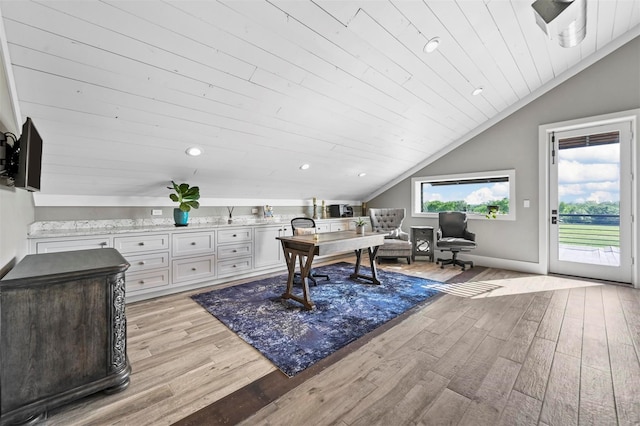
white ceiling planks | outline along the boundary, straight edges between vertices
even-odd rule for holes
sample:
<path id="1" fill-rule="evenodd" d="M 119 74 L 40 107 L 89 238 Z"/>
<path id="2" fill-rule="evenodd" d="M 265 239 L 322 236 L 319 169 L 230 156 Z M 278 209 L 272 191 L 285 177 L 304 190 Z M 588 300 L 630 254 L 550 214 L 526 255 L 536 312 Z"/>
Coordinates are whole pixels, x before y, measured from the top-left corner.
<path id="1" fill-rule="evenodd" d="M 536 91 L 611 44 L 617 38 L 637 30 L 640 19 L 638 0 L 588 0 L 588 35 L 579 47 L 564 50 L 536 26 L 529 0 L 472 1 L 410 0 L 345 1 L 329 0 L 182 0 L 30 1 L 0 0 L 0 5 L 22 114 L 33 118 L 45 141 L 43 163 L 43 194 L 59 195 L 164 197 L 168 180 L 182 180 L 202 186 L 206 199 L 289 199 L 362 200 L 453 146 Z M 422 51 L 427 40 L 437 35 L 441 40 L 440 48 L 429 55 Z M 187 146 L 201 146 L 205 153 L 196 159 L 184 155 Z M 480 96 L 470 95 L 475 87 L 485 88 Z M 302 163 L 312 164 L 305 173 L 298 169 Z"/>

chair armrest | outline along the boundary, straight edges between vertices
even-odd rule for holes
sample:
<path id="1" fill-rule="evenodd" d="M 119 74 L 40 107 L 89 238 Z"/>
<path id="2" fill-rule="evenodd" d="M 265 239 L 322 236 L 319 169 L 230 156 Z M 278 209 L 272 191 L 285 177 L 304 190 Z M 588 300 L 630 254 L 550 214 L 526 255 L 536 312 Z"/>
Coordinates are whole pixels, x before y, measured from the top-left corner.
<path id="1" fill-rule="evenodd" d="M 472 232 L 465 230 L 465 239 L 473 241 L 475 241 L 475 236 L 476 234 Z"/>
<path id="2" fill-rule="evenodd" d="M 409 241 L 409 234 L 401 230 L 400 230 L 398 235 L 398 239 L 406 241 Z"/>

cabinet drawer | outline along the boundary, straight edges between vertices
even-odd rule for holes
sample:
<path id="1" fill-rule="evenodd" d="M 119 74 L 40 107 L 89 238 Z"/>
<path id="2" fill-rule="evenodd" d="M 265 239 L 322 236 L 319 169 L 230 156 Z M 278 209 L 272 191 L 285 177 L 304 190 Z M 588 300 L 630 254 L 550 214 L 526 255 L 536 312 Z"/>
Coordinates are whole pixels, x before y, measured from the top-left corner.
<path id="1" fill-rule="evenodd" d="M 100 238 L 80 239 L 60 241 L 38 241 L 36 244 L 36 254 L 62 252 L 67 251 L 102 248 L 107 248 L 111 247 L 110 241 L 109 237 Z"/>
<path id="2" fill-rule="evenodd" d="M 181 256 L 213 253 L 215 245 L 214 243 L 215 239 L 213 232 L 206 232 L 202 233 L 187 233 L 173 234 L 172 247 L 172 256 Z"/>
<path id="3" fill-rule="evenodd" d="M 217 266 L 218 277 L 226 276 L 230 276 L 242 272 L 247 271 L 252 269 L 252 261 L 251 257 L 244 257 L 240 258 L 228 260 L 218 261 Z"/>
<path id="4" fill-rule="evenodd" d="M 156 235 L 147 235 L 124 237 L 114 237 L 114 246 L 120 253 L 133 253 L 146 251 L 163 250 L 168 250 L 169 244 L 168 234 L 160 234 Z"/>
<path id="5" fill-rule="evenodd" d="M 165 268 L 169 268 L 169 259 L 168 252 L 162 252 L 156 253 L 134 255 L 129 255 L 124 258 L 131 264 L 127 272 L 135 272 L 144 271 L 152 269 Z"/>
<path id="6" fill-rule="evenodd" d="M 249 243 L 235 244 L 225 245 L 217 247 L 217 251 L 218 259 L 224 259 L 235 258 L 233 257 L 252 255 L 252 243 L 248 242 Z"/>
<path id="7" fill-rule="evenodd" d="M 316 224 L 316 231 L 317 233 L 321 233 L 330 232 L 331 230 L 330 225 L 328 224 Z"/>
<path id="8" fill-rule="evenodd" d="M 172 265 L 172 282 L 175 283 L 187 281 L 210 279 L 214 277 L 215 269 L 215 255 L 201 257 L 177 260 L 173 260 Z"/>
<path id="9" fill-rule="evenodd" d="M 218 244 L 221 244 L 237 242 L 252 241 L 252 228 L 244 228 L 242 229 L 227 229 L 218 231 Z"/>
<path id="10" fill-rule="evenodd" d="M 340 223 L 331 223 L 330 228 L 331 232 L 345 231 L 348 230 L 348 226 L 347 224 L 343 222 L 338 222 Z"/>
<path id="11" fill-rule="evenodd" d="M 169 269 L 164 269 L 162 270 L 158 270 L 133 273 L 126 273 L 125 283 L 127 293 L 132 292 L 169 285 Z"/>

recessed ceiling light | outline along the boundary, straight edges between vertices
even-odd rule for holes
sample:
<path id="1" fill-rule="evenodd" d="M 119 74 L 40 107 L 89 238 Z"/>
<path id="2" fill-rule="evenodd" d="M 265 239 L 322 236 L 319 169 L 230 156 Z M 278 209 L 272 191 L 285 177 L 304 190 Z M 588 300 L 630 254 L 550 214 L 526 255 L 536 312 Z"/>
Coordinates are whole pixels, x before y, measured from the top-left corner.
<path id="1" fill-rule="evenodd" d="M 440 42 L 440 38 L 439 37 L 435 37 L 429 40 L 428 40 L 424 47 L 424 52 L 429 53 L 433 52 L 434 51 L 438 48 Z"/>
<path id="2" fill-rule="evenodd" d="M 366 173 L 362 172 L 358 174 L 358 177 L 362 177 L 366 176 Z"/>
<path id="3" fill-rule="evenodd" d="M 310 165 L 308 164 L 303 164 L 298 168 L 301 170 L 305 170 L 309 169 Z"/>
<path id="4" fill-rule="evenodd" d="M 475 89 L 474 89 L 472 93 L 473 96 L 476 96 L 482 93 L 483 91 L 483 87 L 479 87 Z"/>
<path id="5" fill-rule="evenodd" d="M 185 151 L 187 155 L 192 156 L 198 156 L 202 154 L 202 149 L 198 147 L 190 147 Z"/>

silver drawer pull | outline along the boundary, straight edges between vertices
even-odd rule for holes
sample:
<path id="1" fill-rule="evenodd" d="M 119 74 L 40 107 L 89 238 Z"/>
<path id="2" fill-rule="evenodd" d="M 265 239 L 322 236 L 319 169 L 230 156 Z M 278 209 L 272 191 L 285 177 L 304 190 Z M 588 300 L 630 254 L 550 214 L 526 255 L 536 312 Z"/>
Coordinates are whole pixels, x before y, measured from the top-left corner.
<path id="1" fill-rule="evenodd" d="M 233 237 L 237 237 L 237 234 L 233 234 Z"/>
<path id="2" fill-rule="evenodd" d="M 144 246 L 144 242 L 139 242 L 139 246 Z"/>
<path id="3" fill-rule="evenodd" d="M 196 242 L 191 242 L 191 245 L 196 245 Z"/>
<path id="4" fill-rule="evenodd" d="M 103 246 L 107 246 L 108 245 L 107 242 L 102 242 L 98 245 Z"/>
<path id="5" fill-rule="evenodd" d="M 146 282 L 143 280 L 139 280 L 139 284 L 143 284 Z"/>
<path id="6" fill-rule="evenodd" d="M 236 253 L 238 251 L 235 249 L 234 248 L 233 253 Z"/>
<path id="7" fill-rule="evenodd" d="M 193 266 L 192 271 L 196 271 L 198 269 L 194 267 Z"/>
<path id="8" fill-rule="evenodd" d="M 139 264 L 140 265 L 145 265 L 145 262 L 144 261 L 140 261 Z"/>

